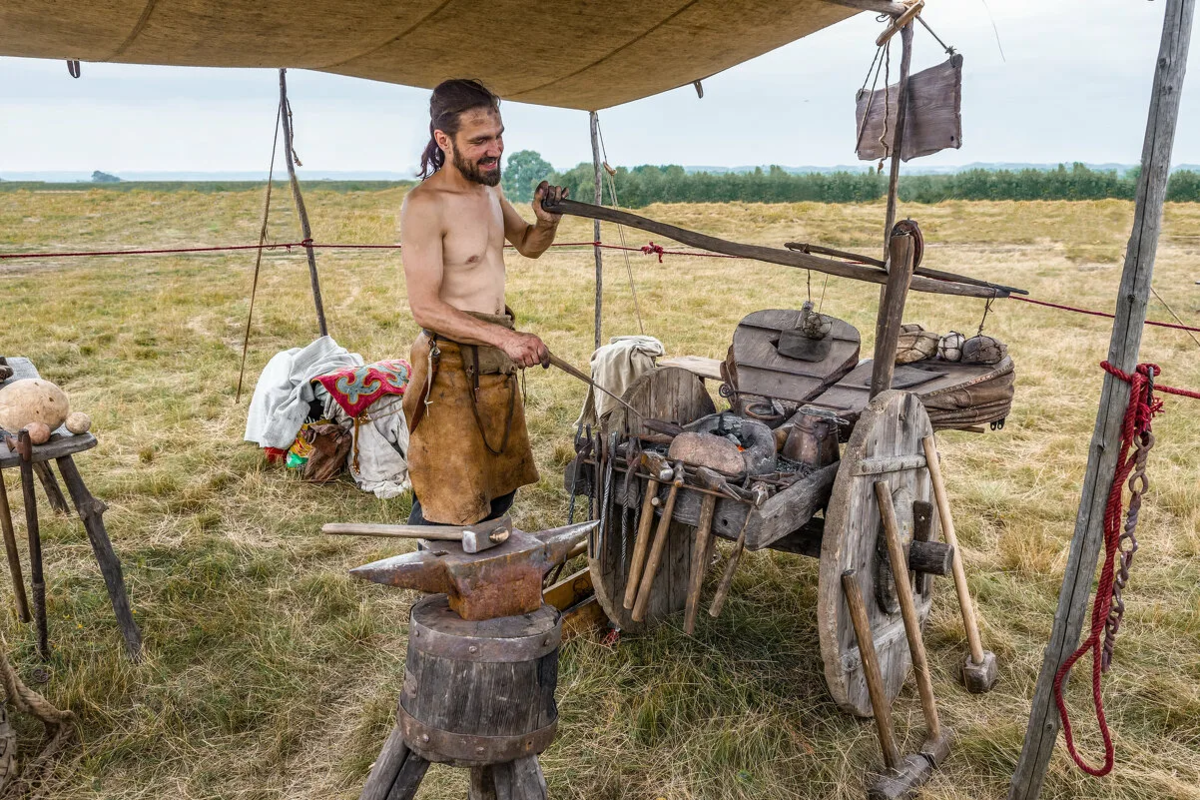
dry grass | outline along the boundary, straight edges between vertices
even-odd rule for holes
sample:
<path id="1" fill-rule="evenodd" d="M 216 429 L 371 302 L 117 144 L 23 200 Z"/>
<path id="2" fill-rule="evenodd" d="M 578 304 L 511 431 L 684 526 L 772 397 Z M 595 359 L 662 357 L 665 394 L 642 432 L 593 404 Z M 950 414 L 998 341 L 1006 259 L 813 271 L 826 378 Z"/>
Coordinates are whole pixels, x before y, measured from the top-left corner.
<path id="1" fill-rule="evenodd" d="M 346 568 L 394 551 L 377 543 L 322 540 L 316 530 L 330 519 L 396 520 L 407 513 L 407 501 L 378 502 L 343 483 L 314 489 L 264 465 L 257 452 L 240 441 L 246 406 L 232 403 L 252 257 L 117 258 L 7 263 L 5 353 L 28 355 L 94 417 L 101 447 L 78 460 L 94 492 L 111 504 L 108 520 L 148 647 L 144 665 L 126 662 L 95 564 L 79 522 L 43 517 L 54 658 L 46 696 L 81 713 L 85 743 L 54 772 L 49 794 L 62 800 L 89 798 L 353 798 L 387 731 L 400 685 L 410 593 L 350 582 Z M 561 735 L 542 761 L 555 798 L 861 798 L 863 770 L 879 760 L 871 726 L 839 713 L 824 690 L 815 632 L 815 561 L 763 552 L 747 556 L 722 619 L 703 617 L 694 639 L 672 624 L 610 650 L 587 636 L 564 647 L 560 680 Z M 1004 301 L 989 316 L 986 330 L 1008 341 L 1020 375 L 1014 410 L 1003 433 L 942 437 L 960 533 L 988 644 L 1002 659 L 1001 683 L 989 696 L 967 696 L 952 675 L 965 647 L 948 584 L 944 584 L 927 632 L 944 720 L 959 733 L 959 746 L 925 795 L 934 799 L 1001 797 L 1020 749 L 1031 692 L 1051 622 L 1094 417 L 1108 322 Z M 1057 750 L 1044 797 L 1200 798 L 1200 494 L 1196 405 L 1170 398 L 1161 419 L 1128 614 L 1106 693 L 1120 760 L 1114 777 L 1085 780 Z M 1039 297 L 1111 310 L 1131 214 L 1130 203 L 954 203 L 902 209 L 921 220 L 930 243 L 927 264 L 1029 287 Z M 4 250 L 247 242 L 256 236 L 259 194 L 95 193 L 0 193 L 0 245 Z M 722 355 L 738 319 L 757 308 L 797 306 L 805 298 L 805 273 L 741 262 L 670 258 L 663 264 L 631 255 L 647 327 L 674 354 Z M 405 354 L 413 332 L 395 253 L 320 253 L 330 327 L 338 341 L 372 359 Z M 863 248 L 879 247 L 881 206 L 740 205 L 652 206 L 647 215 L 725 236 L 769 244 L 796 239 Z M 558 251 L 534 263 L 511 256 L 510 303 L 557 352 L 582 365 L 591 347 L 591 251 Z M 524 527 L 549 526 L 565 517 L 559 476 L 583 389 L 562 375 L 540 372 L 528 378 L 530 421 L 544 480 L 521 494 L 517 514 Z M 269 253 L 265 260 L 250 361 L 252 377 L 278 349 L 305 344 L 315 334 L 303 258 Z M 319 241 L 393 242 L 399 190 L 357 194 L 309 193 Z M 1180 314 L 1197 320 L 1200 206 L 1169 207 L 1155 285 Z M 1142 347 L 1172 385 L 1200 386 L 1197 346 L 1182 333 L 1149 329 Z M 982 303 L 916 295 L 906 317 L 938 330 L 975 330 Z M 876 288 L 833 279 L 823 305 L 872 336 Z M 606 334 L 636 330 L 622 256 L 607 255 Z M 8 612 L 0 625 L 25 676 L 36 666 L 31 633 Z M 923 731 L 912 685 L 896 703 L 897 723 L 909 747 Z M 420 798 L 462 797 L 463 775 L 435 767 Z M 275 215 L 273 237 L 297 239 L 286 208 Z M 1084 731 L 1090 731 L 1081 680 L 1071 694 Z M 564 223 L 563 240 L 590 239 L 590 225 Z"/>

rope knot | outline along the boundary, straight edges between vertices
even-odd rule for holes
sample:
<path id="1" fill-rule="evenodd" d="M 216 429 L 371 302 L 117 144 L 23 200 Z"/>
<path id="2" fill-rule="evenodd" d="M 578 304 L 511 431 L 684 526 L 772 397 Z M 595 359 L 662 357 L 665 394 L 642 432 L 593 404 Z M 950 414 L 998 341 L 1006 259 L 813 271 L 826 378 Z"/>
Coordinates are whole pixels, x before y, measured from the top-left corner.
<path id="1" fill-rule="evenodd" d="M 663 255 L 665 251 L 663 247 L 654 243 L 652 241 L 641 247 L 641 251 L 645 254 L 650 255 L 657 255 L 659 264 L 663 262 Z"/>

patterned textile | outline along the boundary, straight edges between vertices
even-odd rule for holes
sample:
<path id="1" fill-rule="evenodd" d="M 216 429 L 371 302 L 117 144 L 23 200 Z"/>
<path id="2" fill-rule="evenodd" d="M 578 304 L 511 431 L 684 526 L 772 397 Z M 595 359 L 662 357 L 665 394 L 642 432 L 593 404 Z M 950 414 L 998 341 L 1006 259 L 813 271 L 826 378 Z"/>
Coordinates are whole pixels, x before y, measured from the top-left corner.
<path id="1" fill-rule="evenodd" d="M 369 406 L 384 395 L 403 395 L 411 375 L 411 365 L 403 359 L 392 359 L 356 367 L 347 367 L 315 378 L 350 417 L 357 417 Z"/>

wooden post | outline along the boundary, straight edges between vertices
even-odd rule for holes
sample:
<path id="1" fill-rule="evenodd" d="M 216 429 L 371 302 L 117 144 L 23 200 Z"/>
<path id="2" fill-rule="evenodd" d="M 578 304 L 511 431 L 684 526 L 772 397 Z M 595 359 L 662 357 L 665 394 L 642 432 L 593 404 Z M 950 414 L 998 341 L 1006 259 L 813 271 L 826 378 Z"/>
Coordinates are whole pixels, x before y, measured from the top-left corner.
<path id="1" fill-rule="evenodd" d="M 874 397 L 880 393 L 891 388 L 900 331 L 908 291 L 914 268 L 915 244 L 912 236 L 906 234 L 892 237 L 889 249 L 890 266 L 887 283 L 881 291 L 881 299 L 877 320 L 870 397 Z"/>
<path id="2" fill-rule="evenodd" d="M 595 267 L 594 330 L 594 346 L 597 350 L 602 345 L 602 300 L 603 278 L 602 249 L 598 244 L 601 240 L 601 227 L 599 219 L 595 219 L 593 226 L 593 241 L 597 243 L 594 247 Z M 599 124 L 597 111 L 589 111 L 590 133 L 594 170 L 594 202 L 596 206 L 603 206 L 602 181 L 602 167 L 599 144 Z"/>
<path id="3" fill-rule="evenodd" d="M 892 149 L 884 235 L 884 256 L 885 260 L 889 257 L 891 233 L 895 222 L 898 198 L 898 185 L 906 120 L 913 35 L 913 23 L 909 22 L 901 31 L 902 54 L 897 99 L 897 111 L 892 139 Z"/>
<path id="4" fill-rule="evenodd" d="M 1099 408 L 1091 443 L 1078 514 L 1051 635 L 1037 683 L 1022 753 L 1010 785 L 1009 800 L 1031 800 L 1039 796 L 1060 725 L 1051 687 L 1057 671 L 1077 645 L 1087 611 L 1090 590 L 1102 541 L 1105 508 L 1119 453 L 1120 429 L 1129 400 L 1129 386 L 1104 372 Z M 1192 26 L 1195 0 L 1167 0 L 1164 24 L 1154 80 L 1136 198 L 1135 216 L 1119 289 L 1107 361 L 1127 373 L 1135 370 L 1149 295 Z"/>
<path id="5" fill-rule="evenodd" d="M 312 234 L 310 225 L 295 169 L 293 153 L 293 137 L 290 107 L 287 97 L 286 78 L 286 70 L 281 68 L 279 72 L 281 116 L 283 126 L 285 147 L 285 157 L 292 191 L 303 240 L 311 242 Z M 316 310 L 319 333 L 323 337 L 328 334 L 314 251 L 311 246 L 305 246 L 314 301 Z"/>

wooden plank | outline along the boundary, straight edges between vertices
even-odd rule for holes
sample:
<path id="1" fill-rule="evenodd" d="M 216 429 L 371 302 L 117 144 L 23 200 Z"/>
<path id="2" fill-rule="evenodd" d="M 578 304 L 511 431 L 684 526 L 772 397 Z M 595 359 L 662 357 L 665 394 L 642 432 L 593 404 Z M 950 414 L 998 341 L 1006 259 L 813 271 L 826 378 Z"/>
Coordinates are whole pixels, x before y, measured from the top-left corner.
<path id="1" fill-rule="evenodd" d="M 63 458 L 93 448 L 98 444 L 96 439 L 90 432 L 85 434 L 60 436 L 56 432 L 46 444 L 33 446 L 31 463 L 36 463 Z M 21 461 L 19 455 L 0 442 L 0 468 L 8 468 L 20 466 Z"/>
<path id="2" fill-rule="evenodd" d="M 1009 800 L 1031 800 L 1039 795 L 1061 722 L 1051 694 L 1056 671 L 1076 647 L 1087 611 L 1090 589 L 1102 541 L 1105 506 L 1119 456 L 1120 429 L 1129 400 L 1129 386 L 1105 373 L 1076 523 L 1053 626 L 1036 687 L 1022 752 L 1010 786 Z M 1107 361 L 1125 372 L 1132 372 L 1137 362 L 1150 290 L 1193 21 L 1195 0 L 1167 0 L 1138 183 L 1134 221 L 1119 287 Z"/>
<path id="3" fill-rule="evenodd" d="M 670 238 L 685 245 L 727 255 L 812 271 L 882 285 L 887 282 L 887 273 L 882 269 L 824 258 L 785 249 L 736 243 L 651 220 L 625 211 L 565 199 L 557 204 L 544 206 L 549 212 L 602 220 Z M 913 291 L 959 296 L 987 298 L 1007 296 L 1007 291 L 1001 286 L 986 287 L 924 277 L 919 268 L 910 286 Z"/>
<path id="4" fill-rule="evenodd" d="M 752 551 L 760 550 L 798 529 L 818 511 L 827 505 L 841 462 L 836 462 L 810 474 L 767 500 L 757 512 L 762 521 L 760 525 L 747 527 L 746 548 Z"/>
<path id="5" fill-rule="evenodd" d="M 688 355 L 658 359 L 657 365 L 675 367 L 687 370 L 703 379 L 719 381 L 723 380 L 721 373 L 722 360 L 718 359 Z"/>
<path id="6" fill-rule="evenodd" d="M 544 590 L 543 598 L 546 603 L 558 609 L 563 611 L 593 595 L 591 571 L 585 567 Z"/>

